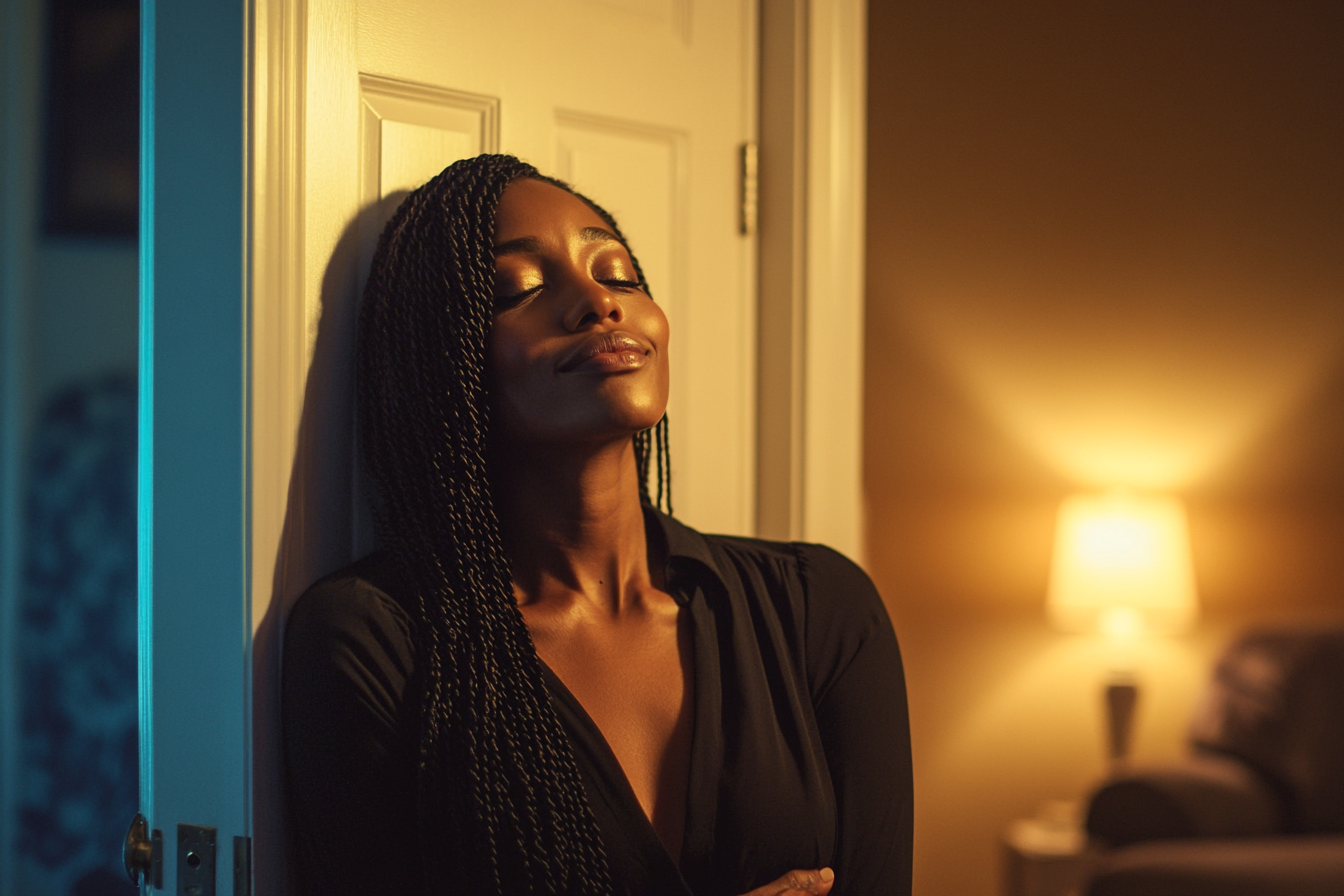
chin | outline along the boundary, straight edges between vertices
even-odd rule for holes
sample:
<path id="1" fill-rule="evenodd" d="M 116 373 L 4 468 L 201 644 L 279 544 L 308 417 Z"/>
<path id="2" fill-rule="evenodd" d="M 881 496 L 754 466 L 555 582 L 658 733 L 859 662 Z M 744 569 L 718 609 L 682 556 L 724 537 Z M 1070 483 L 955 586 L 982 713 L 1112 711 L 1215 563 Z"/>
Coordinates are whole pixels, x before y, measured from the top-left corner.
<path id="1" fill-rule="evenodd" d="M 574 427 L 570 432 L 568 441 L 592 441 L 599 442 L 612 441 L 630 437 L 639 432 L 654 427 L 663 416 L 661 408 L 656 414 L 649 410 L 645 409 L 638 412 L 622 414 L 614 414 L 601 421 L 594 420 L 591 425 Z"/>
<path id="2" fill-rule="evenodd" d="M 516 419 L 501 425 L 497 431 L 501 444 L 542 446 L 549 445 L 574 445 L 607 443 L 630 437 L 639 432 L 654 427 L 663 415 L 662 409 L 645 409 L 629 409 L 623 413 L 587 414 L 578 413 L 561 417 L 552 413 L 545 422 L 534 419 L 526 426 Z"/>
<path id="3" fill-rule="evenodd" d="M 636 403 L 619 408 L 613 408 L 611 418 L 615 428 L 631 434 L 654 427 L 664 415 L 667 404 L 666 397 L 656 401 L 652 400 Z"/>
<path id="4" fill-rule="evenodd" d="M 597 389 L 551 391 L 547 394 L 533 394 L 521 402 L 502 401 L 491 413 L 501 439 L 514 444 L 572 444 L 608 442 L 627 437 L 656 425 L 663 415 L 667 405 L 666 388 L 653 388 L 633 377 L 610 378 Z"/>
<path id="5" fill-rule="evenodd" d="M 576 402 L 570 413 L 556 413 L 557 429 L 573 427 L 571 431 L 574 436 L 603 439 L 624 437 L 655 426 L 664 414 L 667 404 L 666 394 L 645 389 L 615 389 L 602 390 L 581 402 Z"/>

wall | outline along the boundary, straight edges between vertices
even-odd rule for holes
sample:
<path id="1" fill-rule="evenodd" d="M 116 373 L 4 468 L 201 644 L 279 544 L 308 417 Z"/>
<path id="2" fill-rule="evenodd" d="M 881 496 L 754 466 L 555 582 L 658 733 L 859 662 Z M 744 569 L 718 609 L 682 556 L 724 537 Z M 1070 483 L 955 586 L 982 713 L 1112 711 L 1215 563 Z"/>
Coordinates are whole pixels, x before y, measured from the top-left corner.
<path id="1" fill-rule="evenodd" d="M 39 400 L 73 381 L 112 371 L 135 376 L 138 360 L 138 257 L 135 242 L 62 239 L 41 242 L 36 253 L 33 307 L 30 312 L 32 365 L 31 389 Z"/>
<path id="2" fill-rule="evenodd" d="M 1344 616 L 1344 349 L 1344 16 L 1337 2 L 1186 3 L 870 3 L 865 477 L 869 517 L 869 568 L 888 601 L 906 655 L 916 776 L 916 894 L 971 896 L 997 891 L 1000 831 L 1047 799 L 1079 799 L 1104 771 L 1100 687 L 1112 668 L 1133 668 L 1144 686 L 1134 753 L 1140 763 L 1179 756 L 1190 707 L 1219 647 L 1253 622 Z M 1187 500 L 1203 614 L 1190 636 L 1149 642 L 1123 657 L 1095 638 L 1057 634 L 1046 627 L 1044 601 L 1055 508 L 1068 492 L 1118 484 L 1173 493 Z"/>
<path id="3" fill-rule="evenodd" d="M 18 658 L 31 645 L 21 612 L 28 517 L 30 454 L 37 421 L 51 397 L 70 384 L 113 373 L 135 378 L 137 363 L 137 249 L 133 239 L 45 237 L 39 226 L 43 60 L 47 5 L 39 0 L 6 0 L 0 12 L 0 263 L 0 893 L 67 893 L 71 880 L 101 860 L 110 867 L 118 858 L 119 843 L 94 832 L 99 825 L 125 827 L 130 819 L 71 819 L 71 825 L 86 824 L 90 839 L 44 867 L 19 844 L 34 825 L 21 825 L 17 809 L 26 792 L 30 798 L 36 771 L 19 753 L 24 733 L 18 721 L 24 703 L 45 684 L 24 679 Z M 134 594 L 122 606 L 127 618 L 115 620 L 110 627 L 134 630 Z M 76 798 L 99 787 L 84 780 L 63 785 L 64 796 Z"/>
<path id="4" fill-rule="evenodd" d="M 17 538 L 22 445 L 26 416 L 27 332 L 26 313 L 31 239 L 32 171 L 36 67 L 32 59 L 32 36 L 36 29 L 36 3 L 13 0 L 0 5 L 0 133 L 0 892 L 9 892 L 15 835 L 19 688 L 13 634 L 17 626 L 20 545 Z"/>

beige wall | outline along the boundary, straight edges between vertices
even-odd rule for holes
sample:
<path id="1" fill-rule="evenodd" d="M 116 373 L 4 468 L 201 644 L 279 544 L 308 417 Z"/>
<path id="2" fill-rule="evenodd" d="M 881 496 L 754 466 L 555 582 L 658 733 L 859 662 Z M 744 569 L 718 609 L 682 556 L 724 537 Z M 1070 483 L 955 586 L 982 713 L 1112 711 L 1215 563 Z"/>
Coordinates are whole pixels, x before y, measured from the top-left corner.
<path id="1" fill-rule="evenodd" d="M 1099 687 L 1111 668 L 1132 666 L 1144 685 L 1134 752 L 1140 762 L 1180 755 L 1187 713 L 1216 651 L 1233 632 L 1257 620 L 1344 616 L 1344 59 L 1344 3 L 971 3 L 870 2 L 866 465 L 870 569 L 887 598 L 907 659 L 916 770 L 916 893 L 922 896 L 974 896 L 997 891 L 999 831 L 1044 800 L 1079 798 L 1104 770 Z M 1090 637 L 1060 635 L 1047 628 L 1043 606 L 1055 507 L 1069 491 L 1116 484 L 1173 492 L 1187 500 L 1204 616 L 1191 636 L 1146 643 L 1126 657 Z"/>

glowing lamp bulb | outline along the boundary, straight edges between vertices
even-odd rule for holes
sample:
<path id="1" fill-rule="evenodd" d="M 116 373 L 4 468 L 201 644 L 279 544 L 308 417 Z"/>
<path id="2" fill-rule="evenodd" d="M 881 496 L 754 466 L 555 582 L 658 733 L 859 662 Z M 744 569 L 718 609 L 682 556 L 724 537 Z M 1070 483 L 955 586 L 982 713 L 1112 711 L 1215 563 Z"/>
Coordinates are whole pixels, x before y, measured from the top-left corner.
<path id="1" fill-rule="evenodd" d="M 1100 495 L 1077 495 L 1067 498 L 1060 506 L 1050 580 L 1049 613 L 1053 624 L 1067 631 L 1101 631 L 1117 637 L 1130 637 L 1145 632 L 1177 632 L 1188 628 L 1197 614 L 1197 599 L 1189 546 L 1188 526 L 1183 506 L 1175 498 L 1133 495 L 1119 492 Z"/>

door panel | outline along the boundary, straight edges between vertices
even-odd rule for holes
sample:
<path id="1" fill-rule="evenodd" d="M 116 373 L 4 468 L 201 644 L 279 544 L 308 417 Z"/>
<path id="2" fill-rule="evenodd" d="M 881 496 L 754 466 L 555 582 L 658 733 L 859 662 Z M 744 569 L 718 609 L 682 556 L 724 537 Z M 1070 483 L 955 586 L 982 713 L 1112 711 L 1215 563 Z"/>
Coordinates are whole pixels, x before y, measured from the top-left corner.
<path id="1" fill-rule="evenodd" d="M 389 218 L 406 192 L 426 182 L 450 162 L 499 149 L 499 98 L 368 75 L 360 75 L 362 153 L 360 163 L 362 189 L 361 204 L 366 207 L 383 202 L 374 219 L 379 227 Z M 377 237 L 376 228 L 371 228 L 374 243 Z"/>

